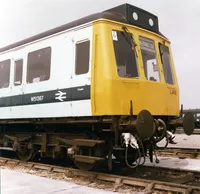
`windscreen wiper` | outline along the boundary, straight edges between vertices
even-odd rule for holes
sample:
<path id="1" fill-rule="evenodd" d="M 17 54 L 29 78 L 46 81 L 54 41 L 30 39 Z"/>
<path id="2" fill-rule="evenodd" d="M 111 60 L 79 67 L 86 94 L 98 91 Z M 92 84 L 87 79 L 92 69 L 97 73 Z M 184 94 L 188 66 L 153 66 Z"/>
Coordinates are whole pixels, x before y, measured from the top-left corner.
<path id="1" fill-rule="evenodd" d="M 132 38 L 132 34 L 128 31 L 127 27 L 123 26 L 122 25 L 122 29 L 123 29 L 127 36 L 125 37 L 128 37 L 129 41 L 127 40 L 129 43 L 132 48 L 133 51 L 137 45 L 133 37 Z M 130 44 L 130 43 L 131 43 L 132 44 Z"/>

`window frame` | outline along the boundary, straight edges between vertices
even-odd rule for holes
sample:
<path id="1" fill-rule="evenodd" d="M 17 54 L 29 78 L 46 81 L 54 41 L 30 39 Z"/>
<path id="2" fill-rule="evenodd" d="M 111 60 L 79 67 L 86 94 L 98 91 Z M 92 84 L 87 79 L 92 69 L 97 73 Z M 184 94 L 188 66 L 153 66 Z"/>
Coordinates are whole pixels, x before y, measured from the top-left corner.
<path id="1" fill-rule="evenodd" d="M 166 45 L 159 42 L 158 45 L 159 46 L 160 58 L 162 66 L 163 72 L 165 83 L 171 85 L 175 85 L 175 81 L 174 72 L 172 68 L 172 64 L 170 52 L 169 46 Z M 167 49 L 169 62 L 170 72 L 171 70 L 172 83 L 168 83 L 165 77 L 165 74 L 164 63 L 162 55 L 163 55 L 162 51 L 162 47 L 166 47 L 163 49 Z"/>
<path id="2" fill-rule="evenodd" d="M 18 58 L 13 61 L 14 63 L 14 70 L 13 81 L 13 85 L 14 87 L 21 86 L 23 83 L 23 79 L 24 65 L 24 59 L 22 58 Z M 15 85 L 16 71 L 16 62 L 18 61 L 22 61 L 22 71 L 21 84 L 19 85 Z"/>
<path id="3" fill-rule="evenodd" d="M 120 29 L 111 29 L 111 33 L 110 34 L 112 42 L 113 51 L 115 63 L 116 74 L 119 79 L 123 79 L 129 81 L 138 81 L 140 79 L 141 75 L 139 63 L 138 56 L 137 45 L 134 50 L 135 50 L 133 54 L 135 55 L 135 57 L 134 55 L 135 59 L 137 71 L 138 76 L 136 77 L 123 77 L 119 75 L 118 70 L 118 64 L 117 60 L 116 55 L 113 36 L 113 31 L 119 32 L 122 33 L 124 33 L 122 32 L 126 33 L 124 30 Z M 132 37 L 135 42 L 136 42 L 136 38 L 134 37 L 136 37 L 132 32 L 128 31 L 129 35 Z"/>
<path id="4" fill-rule="evenodd" d="M 11 67 L 12 62 L 10 58 L 6 58 L 8 59 L 5 59 L 1 61 L 0 62 L 1 63 L 7 61 L 9 61 L 9 75 L 8 82 L 9 80 L 8 85 L 7 87 L 0 87 L 0 91 L 2 89 L 8 89 L 10 87 L 11 83 L 10 78 L 11 80 L 11 73 L 12 65 Z"/>
<path id="5" fill-rule="evenodd" d="M 79 76 L 88 74 L 90 71 L 90 67 L 91 53 L 91 41 L 88 37 L 87 39 L 84 39 L 76 42 L 75 45 L 75 49 L 74 49 L 75 51 L 75 55 L 74 60 L 75 58 L 74 65 L 74 72 L 73 72 L 75 76 Z M 87 43 L 85 42 L 89 42 L 89 50 L 88 55 L 89 53 L 88 57 L 88 61 L 87 72 L 77 74 L 77 57 L 78 59 L 77 54 L 77 45 L 80 44 Z"/>
<path id="6" fill-rule="evenodd" d="M 142 63 L 143 65 L 143 70 L 145 79 L 148 81 L 156 83 L 160 83 L 162 82 L 161 71 L 159 63 L 159 59 L 158 54 L 156 47 L 156 43 L 155 40 L 151 39 L 151 38 L 139 35 L 138 37 L 140 49 Z M 152 41 L 154 47 L 155 53 L 155 57 L 157 64 L 158 71 L 159 81 L 156 81 L 150 80 L 146 77 L 144 64 L 143 59 L 142 50 L 140 42 L 140 37 L 143 39 L 148 39 L 146 40 Z"/>
<path id="7" fill-rule="evenodd" d="M 47 47 L 38 48 L 37 50 L 33 50 L 27 53 L 26 69 L 26 84 L 34 84 L 46 82 L 50 80 L 51 78 L 51 74 L 52 58 L 52 47 L 50 46 L 45 46 Z M 46 49 L 50 49 L 49 66 L 49 75 L 48 79 L 36 82 L 27 82 L 29 81 L 28 77 L 29 78 L 28 74 L 29 75 L 30 68 L 29 70 L 29 55 L 36 52 L 43 50 L 44 50 Z"/>

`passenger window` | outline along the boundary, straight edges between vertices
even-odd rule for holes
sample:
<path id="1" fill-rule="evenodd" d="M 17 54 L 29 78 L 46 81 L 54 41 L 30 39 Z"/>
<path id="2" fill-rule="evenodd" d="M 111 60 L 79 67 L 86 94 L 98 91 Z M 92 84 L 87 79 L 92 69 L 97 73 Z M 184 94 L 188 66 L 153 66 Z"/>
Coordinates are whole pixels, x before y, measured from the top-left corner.
<path id="1" fill-rule="evenodd" d="M 138 78 L 139 76 L 137 63 L 136 54 L 134 49 L 132 49 L 132 41 L 134 41 L 132 35 L 126 32 L 118 31 L 112 31 L 112 36 L 113 42 L 117 68 L 118 75 L 121 77 L 126 78 Z"/>
<path id="2" fill-rule="evenodd" d="M 30 53 L 28 54 L 27 71 L 27 83 L 33 83 L 40 82 L 44 81 L 49 80 L 50 76 L 51 58 L 51 47 L 47 47 Z"/>
<path id="3" fill-rule="evenodd" d="M 158 66 L 156 55 L 156 52 L 154 42 L 153 40 L 142 37 L 139 38 L 140 44 L 140 46 L 142 55 L 144 70 L 146 79 L 151 81 L 160 82 L 160 76 Z"/>
<path id="4" fill-rule="evenodd" d="M 78 43 L 76 45 L 76 51 L 75 68 L 75 73 L 76 75 L 85 74 L 89 71 L 89 65 L 90 49 L 90 41 L 86 41 Z"/>
<path id="5" fill-rule="evenodd" d="M 2 61 L 0 63 L 0 88 L 5 88 L 9 87 L 10 77 L 10 63 L 11 63 L 10 59 Z"/>
<path id="6" fill-rule="evenodd" d="M 164 75 L 166 83 L 173 85 L 174 83 L 172 71 L 171 66 L 169 51 L 169 48 L 167 46 L 160 44 L 159 43 L 160 48 L 160 52 L 162 64 L 164 73 Z"/>
<path id="7" fill-rule="evenodd" d="M 23 64 L 23 59 L 22 59 L 15 61 L 14 72 L 14 85 L 17 86 L 21 85 L 22 83 L 22 78 Z"/>

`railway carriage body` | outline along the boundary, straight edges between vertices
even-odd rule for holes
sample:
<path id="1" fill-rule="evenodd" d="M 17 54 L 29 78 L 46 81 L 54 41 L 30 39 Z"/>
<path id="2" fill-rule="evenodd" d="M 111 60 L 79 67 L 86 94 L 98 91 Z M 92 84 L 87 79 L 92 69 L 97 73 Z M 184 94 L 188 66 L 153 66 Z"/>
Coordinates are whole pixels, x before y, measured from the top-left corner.
<path id="1" fill-rule="evenodd" d="M 87 142 L 83 139 L 79 145 L 75 139 L 70 143 L 67 137 L 61 137 L 69 129 L 75 132 L 77 129 L 95 131 L 103 135 L 107 129 L 111 141 L 116 146 L 110 146 L 119 151 L 119 141 L 121 134 L 124 139 L 124 143 L 131 142 L 134 134 L 145 140 L 151 138 L 161 122 L 164 128 L 174 129 L 174 126 L 184 124 L 186 133 L 191 134 L 193 130 L 193 118 L 191 114 L 187 115 L 184 121 L 176 120 L 180 117 L 179 102 L 179 90 L 169 40 L 159 32 L 157 17 L 145 11 L 128 4 L 125 4 L 104 12 L 92 15 L 49 31 L 0 49 L 0 118 L 3 131 L 2 142 L 6 145 L 17 145 L 16 151 L 20 152 L 19 146 L 30 144 L 30 138 L 28 134 L 34 135 L 38 127 L 45 131 L 40 140 L 31 140 L 31 150 L 37 143 L 44 154 L 48 151 L 54 153 L 55 149 L 60 150 L 59 145 L 68 149 L 73 145 L 93 147 L 102 143 L 98 140 L 93 140 L 93 146 L 90 137 Z M 108 147 L 103 147 L 104 153 L 100 158 L 92 156 L 80 156 L 73 150 L 71 154 L 75 156 L 76 162 L 83 163 L 93 163 L 103 158 Z M 27 125 L 31 131 L 19 136 L 20 129 L 27 129 Z M 57 135 L 53 136 L 47 129 L 56 128 Z M 53 139 L 53 144 L 48 148 L 48 139 Z M 98 139 L 105 141 L 105 136 L 99 135 Z M 61 134 L 58 129 L 64 129 Z M 30 159 L 30 151 L 28 155 L 24 154 Z"/>
<path id="2" fill-rule="evenodd" d="M 9 49 L 1 52 L 0 59 L 2 78 L 1 84 L 0 115 L 0 119 L 52 118 L 61 117 L 94 116 L 115 115 L 130 115 L 130 99 L 133 104 L 133 114 L 137 115 L 141 110 L 146 109 L 150 111 L 152 115 L 156 115 L 179 116 L 179 90 L 170 49 L 170 42 L 165 38 L 159 34 L 138 27 L 130 24 L 123 24 L 118 17 L 118 21 L 108 20 L 113 17 L 106 12 L 101 15 L 95 17 L 100 18 L 77 26 L 69 27 L 62 31 L 36 39 L 20 45 Z M 135 45 L 134 51 L 132 51 L 130 38 L 124 33 L 123 26 L 132 34 Z M 100 16 L 105 17 L 102 20 Z"/>

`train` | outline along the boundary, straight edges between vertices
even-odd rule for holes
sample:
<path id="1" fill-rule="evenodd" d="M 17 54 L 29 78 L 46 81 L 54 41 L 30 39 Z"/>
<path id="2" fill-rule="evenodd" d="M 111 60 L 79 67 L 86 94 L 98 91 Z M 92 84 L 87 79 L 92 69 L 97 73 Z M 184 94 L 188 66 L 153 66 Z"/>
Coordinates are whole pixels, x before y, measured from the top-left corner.
<path id="1" fill-rule="evenodd" d="M 157 143 L 166 137 L 172 142 L 177 127 L 183 127 L 185 134 L 189 135 L 193 134 L 195 121 L 194 116 L 190 111 L 183 115 L 183 110 L 179 104 L 179 89 L 171 47 L 171 42 L 160 32 L 158 17 L 152 13 L 130 4 L 125 3 L 79 19 L 6 46 L 0 49 L 0 143 L 1 149 L 8 149 L 14 151 L 21 160 L 28 161 L 34 160 L 38 153 L 41 157 L 62 158 L 75 164 L 77 168 L 85 170 L 92 170 L 105 163 L 109 170 L 113 170 L 115 163 L 131 168 L 135 168 L 145 163 L 145 158 L 149 156 L 152 163 Z"/>

